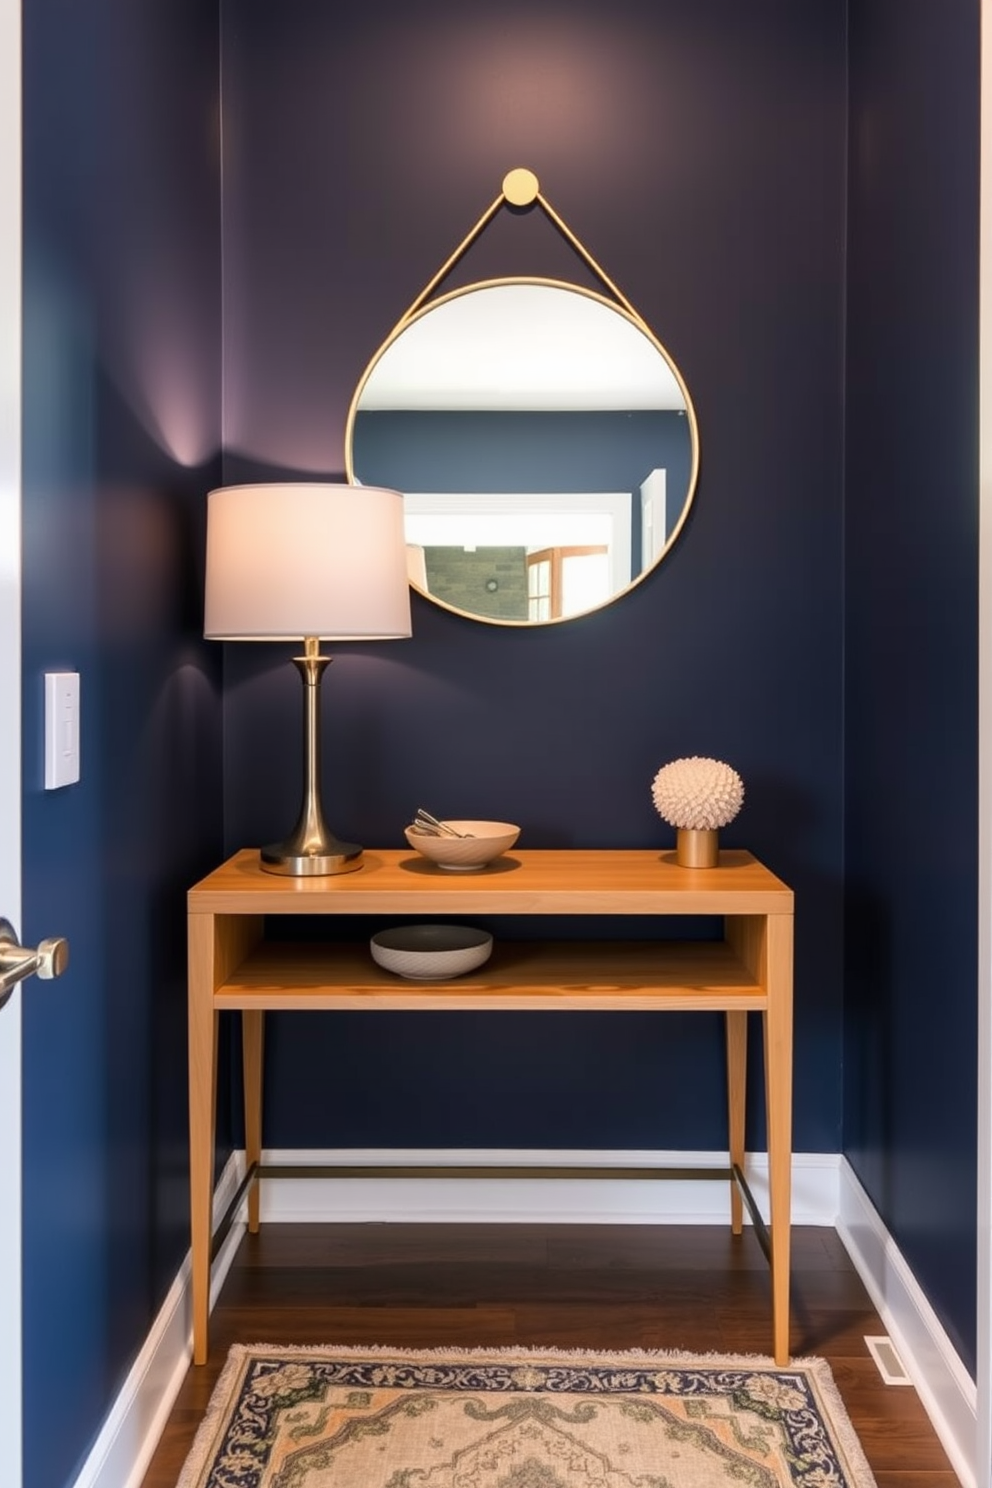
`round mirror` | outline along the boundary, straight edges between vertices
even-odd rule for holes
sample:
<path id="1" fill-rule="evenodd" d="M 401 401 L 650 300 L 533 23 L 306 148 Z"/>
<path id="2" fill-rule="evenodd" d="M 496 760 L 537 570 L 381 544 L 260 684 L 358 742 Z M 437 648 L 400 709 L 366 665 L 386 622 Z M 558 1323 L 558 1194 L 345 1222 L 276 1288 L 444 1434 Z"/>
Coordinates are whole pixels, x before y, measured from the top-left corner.
<path id="1" fill-rule="evenodd" d="M 345 446 L 349 480 L 403 491 L 411 581 L 418 590 L 449 609 L 480 620 L 515 625 L 553 623 L 595 610 L 630 589 L 659 563 L 679 535 L 691 503 L 699 465 L 696 418 L 682 377 L 657 339 L 632 313 L 597 293 L 557 281 L 520 279 L 477 284 L 436 299 L 400 323 L 364 373 L 350 407 Z"/>

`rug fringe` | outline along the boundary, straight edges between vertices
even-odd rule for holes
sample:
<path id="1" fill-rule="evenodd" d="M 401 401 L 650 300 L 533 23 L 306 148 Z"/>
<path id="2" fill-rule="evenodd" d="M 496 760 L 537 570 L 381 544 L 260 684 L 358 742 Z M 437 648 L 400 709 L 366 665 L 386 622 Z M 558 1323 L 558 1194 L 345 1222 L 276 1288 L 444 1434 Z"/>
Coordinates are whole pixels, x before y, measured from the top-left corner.
<path id="1" fill-rule="evenodd" d="M 435 1358 L 444 1357 L 461 1361 L 480 1358 L 494 1360 L 521 1355 L 534 1360 L 539 1358 L 565 1362 L 581 1359 L 609 1365 L 615 1363 L 631 1364 L 639 1359 L 650 1363 L 662 1359 L 666 1364 L 677 1361 L 709 1367 L 764 1367 L 781 1371 L 793 1368 L 809 1369 L 820 1364 L 829 1371 L 829 1364 L 821 1356 L 796 1356 L 785 1366 L 777 1366 L 772 1356 L 756 1353 L 730 1354 L 678 1349 L 636 1349 L 609 1351 L 581 1348 L 566 1349 L 556 1346 L 437 1346 L 426 1349 L 403 1346 L 326 1344 L 312 1345 L 274 1345 L 263 1342 L 231 1346 L 276 1356 L 327 1355 L 368 1358 L 393 1357 L 403 1359 Z"/>

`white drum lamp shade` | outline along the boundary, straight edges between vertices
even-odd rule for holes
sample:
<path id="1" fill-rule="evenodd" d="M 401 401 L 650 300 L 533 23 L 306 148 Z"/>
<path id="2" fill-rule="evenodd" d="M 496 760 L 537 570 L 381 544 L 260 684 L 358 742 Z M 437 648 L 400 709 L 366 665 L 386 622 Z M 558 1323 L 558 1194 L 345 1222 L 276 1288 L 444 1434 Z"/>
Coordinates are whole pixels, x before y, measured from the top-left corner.
<path id="1" fill-rule="evenodd" d="M 345 485 L 290 483 L 223 487 L 209 492 L 207 514 L 205 636 L 212 639 L 291 640 L 312 637 L 327 640 L 389 639 L 410 636 L 411 624 L 402 495 L 389 489 Z"/>
<path id="2" fill-rule="evenodd" d="M 313 483 L 279 483 L 220 487 L 208 493 L 204 634 L 210 639 L 249 641 L 303 641 L 305 652 L 292 658 L 304 685 L 304 788 L 302 809 L 295 829 L 285 841 L 260 849 L 261 866 L 268 871 L 295 876 L 325 876 L 360 868 L 363 848 L 337 839 L 325 824 L 321 802 L 320 685 L 330 658 L 320 654 L 320 640 L 346 641 L 405 638 L 412 634 L 402 494 L 384 488 Z"/>

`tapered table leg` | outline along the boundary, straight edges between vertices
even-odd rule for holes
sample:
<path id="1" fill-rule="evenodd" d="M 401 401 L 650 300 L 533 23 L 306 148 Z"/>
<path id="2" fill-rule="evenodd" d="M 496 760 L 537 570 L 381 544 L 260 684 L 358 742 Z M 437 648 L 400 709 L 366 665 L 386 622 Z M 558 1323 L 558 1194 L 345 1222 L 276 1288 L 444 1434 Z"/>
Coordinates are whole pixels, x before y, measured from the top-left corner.
<path id="1" fill-rule="evenodd" d="M 792 1061 L 793 1004 L 792 991 L 792 957 L 793 923 L 791 916 L 769 915 L 767 921 L 767 1010 L 763 1016 L 770 1197 L 771 1265 L 774 1349 L 775 1362 L 784 1365 L 790 1358 L 789 1327 L 791 1191 Z"/>
<path id="2" fill-rule="evenodd" d="M 262 1084 L 264 1029 L 264 1012 L 252 1010 L 242 1010 L 243 1067 L 246 1163 L 248 1170 L 261 1161 L 262 1117 Z M 259 1227 L 260 1201 L 260 1184 L 257 1179 L 248 1190 L 248 1231 L 257 1234 Z"/>
<path id="3" fill-rule="evenodd" d="M 729 1153 L 731 1165 L 738 1167 L 743 1173 L 745 1156 L 745 1115 L 747 1036 L 747 1012 L 727 1011 L 726 1016 L 727 1069 L 729 1129 Z M 730 1185 L 732 1234 L 741 1235 L 743 1227 L 743 1197 L 736 1181 L 732 1176 Z"/>
<path id="4" fill-rule="evenodd" d="M 207 915 L 189 916 L 189 969 L 188 1018 L 191 1228 L 191 1275 L 193 1326 L 193 1355 L 196 1365 L 207 1362 L 210 1273 L 210 1260 L 216 1095 L 217 1017 L 213 1004 L 215 969 L 214 917 Z"/>
<path id="5" fill-rule="evenodd" d="M 191 1263 L 193 1327 L 193 1362 L 200 1365 L 207 1361 L 215 1144 L 218 1016 L 215 1007 L 215 992 L 224 985 L 261 937 L 265 923 L 260 915 L 188 914 L 189 989 L 188 1018 L 190 1133 Z M 258 1039 L 259 1070 L 262 1049 Z"/>

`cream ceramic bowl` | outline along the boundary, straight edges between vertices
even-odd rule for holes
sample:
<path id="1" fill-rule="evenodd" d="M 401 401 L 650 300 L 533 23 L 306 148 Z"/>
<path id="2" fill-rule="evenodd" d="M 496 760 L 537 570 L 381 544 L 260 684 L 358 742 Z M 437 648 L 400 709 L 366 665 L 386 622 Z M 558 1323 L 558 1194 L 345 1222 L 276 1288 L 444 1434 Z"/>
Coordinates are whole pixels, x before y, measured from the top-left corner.
<path id="1" fill-rule="evenodd" d="M 495 821 L 450 819 L 445 823 L 457 831 L 468 835 L 460 838 L 432 835 L 409 826 L 405 830 L 406 839 L 411 846 L 439 867 L 451 871 L 469 871 L 481 869 L 513 846 L 519 836 L 520 828 L 513 824 Z"/>
<path id="2" fill-rule="evenodd" d="M 378 965 L 405 978 L 419 980 L 443 980 L 465 974 L 486 962 L 491 955 L 493 938 L 489 933 L 475 928 L 459 925 L 422 924 L 388 929 L 376 933 L 371 939 L 370 946 L 373 959 Z"/>

